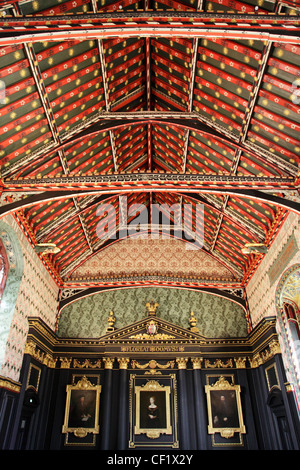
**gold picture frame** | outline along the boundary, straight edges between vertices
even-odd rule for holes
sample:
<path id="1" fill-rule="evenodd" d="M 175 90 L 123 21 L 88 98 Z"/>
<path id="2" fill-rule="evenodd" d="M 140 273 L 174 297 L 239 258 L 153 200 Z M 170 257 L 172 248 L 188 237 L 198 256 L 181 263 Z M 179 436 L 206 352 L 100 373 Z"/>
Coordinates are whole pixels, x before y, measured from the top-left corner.
<path id="1" fill-rule="evenodd" d="M 221 375 L 215 384 L 205 386 L 205 390 L 207 398 L 208 416 L 208 433 L 211 434 L 220 433 L 223 438 L 232 438 L 235 433 L 244 434 L 246 433 L 246 429 L 243 420 L 240 392 L 240 386 L 231 384 Z"/>
<path id="2" fill-rule="evenodd" d="M 41 368 L 31 363 L 29 369 L 29 371 L 27 379 L 26 389 L 30 386 L 34 388 L 37 393 L 38 391 L 40 381 L 41 373 Z"/>
<path id="3" fill-rule="evenodd" d="M 62 433 L 73 433 L 78 438 L 82 438 L 86 437 L 88 433 L 99 434 L 99 417 L 100 401 L 101 385 L 94 385 L 88 380 L 86 376 L 84 376 L 75 384 L 67 385 L 66 390 L 66 403 L 64 421 L 62 429 Z"/>
<path id="4" fill-rule="evenodd" d="M 269 392 L 270 391 L 275 388 L 281 389 L 280 388 L 280 384 L 277 369 L 275 362 L 268 367 L 265 369 L 265 373 L 268 387 Z"/>
<path id="5" fill-rule="evenodd" d="M 171 415 L 170 407 L 171 391 L 170 386 L 162 385 L 156 380 L 149 380 L 146 384 L 139 386 L 135 386 L 136 406 L 134 434 L 146 434 L 147 437 L 151 439 L 157 439 L 162 434 L 172 434 Z"/>

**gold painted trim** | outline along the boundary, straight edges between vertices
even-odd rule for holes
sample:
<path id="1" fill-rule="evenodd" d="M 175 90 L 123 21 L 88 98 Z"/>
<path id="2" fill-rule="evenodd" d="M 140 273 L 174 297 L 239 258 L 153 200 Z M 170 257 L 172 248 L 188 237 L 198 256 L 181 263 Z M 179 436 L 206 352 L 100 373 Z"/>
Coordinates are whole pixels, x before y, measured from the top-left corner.
<path id="1" fill-rule="evenodd" d="M 269 392 L 270 391 L 274 388 L 279 388 L 280 390 L 280 383 L 279 379 L 278 374 L 276 363 L 272 363 L 271 365 L 266 368 L 265 367 L 265 372 L 268 388 Z M 274 369 L 274 371 L 277 383 L 273 385 L 270 384 L 270 378 L 268 372 L 272 369 Z"/>
<path id="2" fill-rule="evenodd" d="M 18 382 L 13 381 L 12 379 L 6 378 L 0 376 L 0 388 L 2 388 L 18 393 L 20 393 L 21 388 L 22 384 Z"/>
<path id="3" fill-rule="evenodd" d="M 62 357 L 60 358 L 61 364 L 61 369 L 69 369 L 71 364 L 72 358 Z"/>
<path id="4" fill-rule="evenodd" d="M 129 358 L 117 358 L 117 360 L 119 363 L 119 369 L 127 370 L 129 361 L 130 361 Z"/>
<path id="5" fill-rule="evenodd" d="M 113 364 L 115 359 L 113 358 L 103 358 L 104 364 L 105 369 L 113 369 Z"/>
<path id="6" fill-rule="evenodd" d="M 251 368 L 256 368 L 265 363 L 271 359 L 277 354 L 281 354 L 281 351 L 279 343 L 277 339 L 272 339 L 268 345 L 268 349 L 258 352 L 250 357 L 248 357 L 250 364 Z"/>
<path id="7" fill-rule="evenodd" d="M 246 367 L 246 357 L 237 357 L 239 358 L 234 358 L 235 364 L 237 369 L 245 369 Z"/>
<path id="8" fill-rule="evenodd" d="M 186 369 L 187 365 L 188 358 L 176 358 L 176 361 L 178 365 L 178 368 L 179 370 Z"/>
<path id="9" fill-rule="evenodd" d="M 27 380 L 26 388 L 26 390 L 29 386 L 34 387 L 35 390 L 38 391 L 39 385 L 41 374 L 41 369 L 33 364 L 31 362 L 29 369 Z M 34 386 L 33 385 L 29 383 L 32 369 L 36 369 L 38 371 L 38 375 L 37 384 L 38 385 Z"/>
<path id="10" fill-rule="evenodd" d="M 242 434 L 239 434 L 239 442 L 230 442 L 230 444 L 227 443 L 229 442 L 216 442 L 215 438 L 215 434 L 214 433 L 211 437 L 213 447 L 228 447 L 229 444 L 231 448 L 232 447 L 244 447 L 243 436 Z"/>
<path id="11" fill-rule="evenodd" d="M 170 407 L 170 422 L 172 429 L 171 439 L 169 442 L 167 435 L 161 440 L 157 441 L 154 436 L 143 439 L 141 434 L 136 436 L 134 431 L 137 420 L 137 414 L 138 412 L 135 392 L 138 386 L 144 389 L 145 385 L 149 383 L 149 380 L 143 375 L 130 374 L 130 393 L 129 400 L 130 404 L 129 408 L 130 416 L 130 432 L 129 449 L 140 447 L 147 448 L 158 448 L 163 447 L 179 448 L 178 436 L 177 434 L 178 418 L 177 395 L 177 383 L 176 374 L 172 373 L 163 376 L 164 386 L 164 391 L 167 385 L 170 389 L 170 393 L 168 403 L 165 405 Z M 152 376 L 151 381 L 156 381 L 159 383 L 161 377 L 157 377 Z M 137 384 L 138 381 L 140 385 Z"/>
<path id="12" fill-rule="evenodd" d="M 143 365 L 142 365 L 138 362 L 135 360 L 131 360 L 131 365 L 133 369 L 136 367 L 139 369 L 145 369 L 149 368 L 150 370 L 151 371 L 146 371 L 145 374 L 150 374 L 154 375 L 157 374 L 161 374 L 161 372 L 156 370 L 157 366 L 160 369 L 168 369 L 169 367 L 173 369 L 175 364 L 175 361 L 168 361 L 165 365 L 161 364 L 160 364 L 155 360 L 151 360 L 145 364 Z"/>
<path id="13" fill-rule="evenodd" d="M 205 368 L 233 368 L 233 364 L 232 359 L 228 359 L 227 362 L 224 362 L 220 359 L 215 359 L 217 360 L 213 363 L 209 362 L 211 361 L 207 359 L 205 361 Z"/>
<path id="14" fill-rule="evenodd" d="M 24 354 L 28 354 L 34 358 L 34 359 L 50 368 L 55 368 L 57 359 L 56 359 L 48 352 L 44 352 L 39 349 L 34 341 L 30 339 L 25 345 L 25 347 Z"/>
<path id="15" fill-rule="evenodd" d="M 101 367 L 101 359 L 99 359 L 95 362 L 93 363 L 88 359 L 86 359 L 81 362 L 75 358 L 74 357 L 73 364 L 73 368 L 85 368 L 100 369 Z"/>
<path id="16" fill-rule="evenodd" d="M 195 358 L 191 358 L 191 360 L 193 367 L 194 370 L 199 369 L 201 369 L 201 365 L 203 361 L 203 358 L 201 357 L 195 357 L 197 358 L 193 357 Z"/>

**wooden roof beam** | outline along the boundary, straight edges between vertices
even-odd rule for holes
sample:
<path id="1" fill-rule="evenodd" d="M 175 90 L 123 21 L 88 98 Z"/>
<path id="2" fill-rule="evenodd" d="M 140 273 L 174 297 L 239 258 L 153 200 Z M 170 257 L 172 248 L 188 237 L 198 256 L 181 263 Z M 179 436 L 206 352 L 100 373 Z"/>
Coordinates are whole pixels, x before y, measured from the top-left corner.
<path id="1" fill-rule="evenodd" d="M 236 176 L 213 174 L 204 174 L 190 173 L 185 175 L 178 173 L 137 173 L 123 175 L 113 174 L 106 174 L 66 177 L 12 179 L 4 183 L 3 191 L 21 191 L 24 193 L 30 192 L 51 191 L 56 191 L 60 190 L 65 192 L 74 191 L 79 193 L 106 192 L 114 192 L 118 190 L 123 192 L 138 191 L 166 191 L 177 191 L 182 190 L 218 193 L 243 190 L 261 190 L 259 191 L 272 190 L 275 192 L 286 190 L 295 190 L 294 179 L 290 177 L 271 177 Z"/>
<path id="2" fill-rule="evenodd" d="M 261 55 L 261 63 L 259 68 L 257 72 L 256 79 L 254 83 L 253 88 L 250 94 L 251 98 L 247 108 L 245 116 L 242 130 L 240 136 L 240 142 L 244 142 L 246 138 L 255 105 L 257 101 L 258 95 L 268 61 L 272 46 L 272 42 L 268 41 L 264 47 L 263 51 Z"/>
<path id="3" fill-rule="evenodd" d="M 180 37 L 184 38 L 197 37 L 207 38 L 212 37 L 220 37 L 234 39 L 270 40 L 291 43 L 299 42 L 298 28 L 299 24 L 299 16 L 279 14 L 266 15 L 246 14 L 217 14 L 193 12 L 156 11 L 158 12 L 102 13 L 71 15 L 54 15 L 44 16 L 40 15 L 14 18 L 10 17 L 0 18 L 0 28 L 4 28 L 6 35 L 0 38 L 0 45 L 18 44 L 31 42 L 70 40 L 81 40 L 83 32 L 85 39 L 103 39 L 116 36 L 125 38 L 136 37 Z"/>
<path id="4" fill-rule="evenodd" d="M 80 211 L 77 202 L 76 198 L 73 198 L 74 204 L 77 211 L 78 212 L 78 217 L 87 243 L 91 252 L 93 252 L 93 247 L 90 238 L 89 234 L 85 226 L 85 223 L 81 213 L 79 213 Z M 87 210 L 86 207 L 85 210 Z"/>
<path id="5" fill-rule="evenodd" d="M 198 50 L 198 42 L 199 42 L 198 38 L 197 38 L 193 40 L 193 52 L 192 61 L 191 74 L 189 79 L 190 81 L 190 85 L 188 103 L 188 112 L 192 112 L 193 104 L 193 98 L 195 81 L 196 69 Z M 185 137 L 185 143 L 182 169 L 184 173 L 186 169 L 186 168 L 188 149 L 189 137 L 190 131 L 191 130 L 187 129 Z"/>
<path id="6" fill-rule="evenodd" d="M 66 214 L 62 214 L 53 224 L 47 224 L 43 230 L 41 230 L 37 236 L 38 242 L 45 242 L 48 238 L 53 236 L 58 230 L 62 230 L 64 226 L 71 223 L 76 217 L 81 217 L 88 211 L 92 208 L 99 205 L 102 202 L 110 201 L 113 197 L 112 195 L 96 197 L 96 199 L 93 199 L 91 203 L 87 205 L 83 208 L 80 209 L 78 199 L 76 202 L 76 206 L 74 203 L 74 209 Z M 74 197 L 72 197 L 72 198 L 74 202 Z"/>

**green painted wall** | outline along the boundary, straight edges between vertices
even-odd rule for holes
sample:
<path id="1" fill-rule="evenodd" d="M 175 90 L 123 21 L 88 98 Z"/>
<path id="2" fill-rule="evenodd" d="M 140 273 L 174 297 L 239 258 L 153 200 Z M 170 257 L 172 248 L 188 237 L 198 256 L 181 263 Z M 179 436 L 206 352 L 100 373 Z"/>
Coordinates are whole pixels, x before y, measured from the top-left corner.
<path id="1" fill-rule="evenodd" d="M 147 302 L 153 300 L 159 304 L 156 314 L 160 318 L 185 328 L 189 328 L 189 317 L 192 310 L 197 318 L 197 325 L 199 329 L 199 333 L 208 338 L 218 338 L 243 337 L 247 336 L 247 324 L 244 309 L 239 305 L 224 298 L 202 292 L 172 288 L 146 287 L 144 288 L 128 288 L 99 293 L 81 299 L 65 307 L 61 312 L 57 333 L 59 337 L 86 338 L 97 338 L 105 334 L 108 325 L 107 318 L 112 309 L 116 319 L 115 327 L 120 328 L 142 319 L 148 315 L 146 307 Z"/>

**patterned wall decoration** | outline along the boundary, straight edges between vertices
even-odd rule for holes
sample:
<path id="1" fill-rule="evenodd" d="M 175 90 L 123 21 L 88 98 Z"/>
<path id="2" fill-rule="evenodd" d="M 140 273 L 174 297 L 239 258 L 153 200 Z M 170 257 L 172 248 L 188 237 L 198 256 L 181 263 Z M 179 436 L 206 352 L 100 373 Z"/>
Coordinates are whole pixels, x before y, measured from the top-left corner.
<path id="1" fill-rule="evenodd" d="M 206 337 L 213 337 L 222 338 L 247 336 L 247 323 L 244 309 L 239 305 L 227 299 L 204 292 L 173 288 L 146 287 L 142 288 L 136 288 L 118 289 L 99 293 L 85 297 L 68 305 L 61 310 L 57 330 L 58 337 L 69 337 L 96 338 L 105 334 L 108 325 L 107 318 L 112 309 L 116 319 L 115 327 L 120 328 L 142 319 L 148 315 L 146 307 L 147 302 L 153 300 L 160 303 L 156 313 L 158 317 L 182 327 L 189 328 L 189 317 L 192 310 L 197 320 L 197 325 L 200 334 Z"/>
<path id="2" fill-rule="evenodd" d="M 228 281 L 235 280 L 233 273 L 220 262 L 210 255 L 201 250 L 187 250 L 185 242 L 173 238 L 165 239 L 154 239 L 149 237 L 145 239 L 136 239 L 130 238 L 111 245 L 103 251 L 91 258 L 78 268 L 72 274 L 71 279 L 82 280 L 93 277 L 117 276 L 137 273 L 141 274 L 146 272 L 152 274 L 158 272 L 162 275 L 173 276 L 185 276 L 194 277 L 200 279 L 219 279 Z"/>
<path id="3" fill-rule="evenodd" d="M 300 401 L 300 381 L 299 342 L 293 335 L 290 328 L 290 324 L 286 321 L 286 317 L 284 313 L 283 306 L 283 301 L 291 301 L 299 307 L 300 307 L 300 263 L 294 264 L 284 271 L 278 282 L 275 296 L 275 300 L 278 320 L 277 327 L 279 334 L 281 349 L 287 377 L 290 383 L 294 385 L 295 392 L 298 402 Z"/>
<path id="4" fill-rule="evenodd" d="M 0 375 L 5 363 L 7 346 L 10 333 L 10 328 L 12 321 L 13 314 L 17 300 L 24 268 L 23 256 L 20 243 L 15 233 L 10 226 L 0 220 L 0 236 L 6 253 L 8 264 L 8 271 L 4 290 L 1 296 L 0 309 Z"/>
<path id="5" fill-rule="evenodd" d="M 18 381 L 20 372 L 28 329 L 27 317 L 33 316 L 41 318 L 50 328 L 54 329 L 57 309 L 58 288 L 47 270 L 32 248 L 27 239 L 12 216 L 8 216 L 3 219 L 11 228 L 18 238 L 23 254 L 23 259 L 24 267 L 22 279 L 19 283 L 18 296 L 15 305 L 10 305 L 10 311 L 13 313 L 10 324 L 10 330 L 7 338 L 6 345 L 5 357 L 0 371 L 0 375 Z"/>
<path id="6" fill-rule="evenodd" d="M 282 300 L 286 299 L 291 301 L 297 305 L 300 310 L 300 263 L 299 265 L 295 265 L 288 270 L 289 274 L 287 279 L 284 285 L 284 289 L 282 290 L 281 295 Z"/>
<path id="7" fill-rule="evenodd" d="M 271 286 L 275 282 L 282 273 L 282 267 L 286 265 L 289 261 L 293 259 L 297 252 L 299 248 L 297 242 L 293 233 L 282 250 L 281 251 L 278 256 L 270 267 L 268 272 L 270 280 Z"/>
<path id="8" fill-rule="evenodd" d="M 254 277 L 251 279 L 246 288 L 247 297 L 251 314 L 252 325 L 256 326 L 264 317 L 276 315 L 275 294 L 279 279 L 274 280 L 274 273 L 278 264 L 280 264 L 280 272 L 282 273 L 292 265 L 300 262 L 300 217 L 294 213 L 290 213 L 278 235 L 271 246 L 268 253 L 263 260 L 257 270 Z M 290 248 L 291 241 L 297 243 L 297 249 L 292 248 L 292 256 Z"/>

